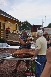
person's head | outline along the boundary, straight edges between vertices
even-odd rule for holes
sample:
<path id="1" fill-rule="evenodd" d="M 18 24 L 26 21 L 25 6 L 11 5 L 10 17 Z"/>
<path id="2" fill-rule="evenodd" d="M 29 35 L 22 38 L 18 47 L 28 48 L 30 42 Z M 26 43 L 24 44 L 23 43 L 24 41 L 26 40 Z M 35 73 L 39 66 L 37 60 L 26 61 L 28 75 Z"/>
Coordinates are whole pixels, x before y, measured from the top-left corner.
<path id="1" fill-rule="evenodd" d="M 49 36 L 47 32 L 44 33 L 45 37 L 45 38 L 49 38 Z"/>
<path id="2" fill-rule="evenodd" d="M 27 37 L 27 32 L 26 31 L 22 31 L 22 35 L 26 37 Z"/>
<path id="3" fill-rule="evenodd" d="M 37 32 L 37 36 L 43 36 L 43 31 L 42 30 L 38 30 Z"/>

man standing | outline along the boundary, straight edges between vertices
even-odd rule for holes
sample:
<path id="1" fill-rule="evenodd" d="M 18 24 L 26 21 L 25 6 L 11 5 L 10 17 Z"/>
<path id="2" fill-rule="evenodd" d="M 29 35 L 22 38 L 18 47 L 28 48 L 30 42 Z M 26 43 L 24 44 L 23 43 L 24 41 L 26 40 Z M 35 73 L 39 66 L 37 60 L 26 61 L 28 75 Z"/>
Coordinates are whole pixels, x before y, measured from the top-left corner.
<path id="1" fill-rule="evenodd" d="M 39 30 L 37 31 L 37 37 L 39 38 L 36 40 L 36 48 L 35 48 L 34 58 L 37 56 L 37 60 L 40 64 L 36 63 L 36 77 L 40 77 L 41 74 L 43 70 L 46 62 L 46 50 L 47 50 L 47 41 L 46 41 L 46 38 L 43 36 L 43 31 L 42 30 Z M 40 65 L 40 64 L 42 64 Z"/>

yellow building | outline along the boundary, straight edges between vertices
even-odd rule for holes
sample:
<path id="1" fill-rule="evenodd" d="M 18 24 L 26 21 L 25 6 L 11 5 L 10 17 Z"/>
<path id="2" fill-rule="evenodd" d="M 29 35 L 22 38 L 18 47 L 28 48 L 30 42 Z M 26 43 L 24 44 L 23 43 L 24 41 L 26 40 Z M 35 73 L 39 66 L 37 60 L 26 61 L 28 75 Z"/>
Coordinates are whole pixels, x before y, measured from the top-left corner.
<path id="1" fill-rule="evenodd" d="M 13 32 L 18 30 L 18 25 L 20 24 L 21 26 L 21 21 L 20 21 L 17 19 L 8 14 L 0 9 L 0 38 L 5 38 L 6 34 L 6 30 L 9 30 L 10 33 L 14 33 Z"/>

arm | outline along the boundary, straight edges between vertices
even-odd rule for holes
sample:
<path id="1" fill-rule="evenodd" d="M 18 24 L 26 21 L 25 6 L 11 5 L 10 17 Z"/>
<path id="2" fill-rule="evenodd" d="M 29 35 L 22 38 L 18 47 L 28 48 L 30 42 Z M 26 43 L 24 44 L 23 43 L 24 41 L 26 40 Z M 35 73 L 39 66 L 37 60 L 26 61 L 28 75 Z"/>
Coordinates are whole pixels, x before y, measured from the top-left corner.
<path id="1" fill-rule="evenodd" d="M 19 39 L 21 44 L 24 45 L 26 45 L 26 41 L 25 43 L 21 38 Z"/>
<path id="2" fill-rule="evenodd" d="M 35 45 L 36 49 L 35 47 L 34 57 L 33 55 L 34 59 L 38 54 L 41 48 L 41 44 L 39 40 L 36 41 L 36 47 Z"/>
<path id="3" fill-rule="evenodd" d="M 37 49 L 34 51 L 34 55 L 33 58 L 35 58 L 38 54 L 40 50 L 41 49 Z"/>

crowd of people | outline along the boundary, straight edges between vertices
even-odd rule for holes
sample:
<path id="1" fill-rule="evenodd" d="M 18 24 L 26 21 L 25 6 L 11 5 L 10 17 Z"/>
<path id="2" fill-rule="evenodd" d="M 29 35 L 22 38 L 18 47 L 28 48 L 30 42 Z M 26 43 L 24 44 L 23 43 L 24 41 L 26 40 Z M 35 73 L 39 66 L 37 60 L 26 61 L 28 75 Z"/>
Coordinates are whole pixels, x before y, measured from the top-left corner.
<path id="1" fill-rule="evenodd" d="M 50 77 L 50 74 L 51 72 L 50 71 L 51 71 L 51 61 L 50 58 L 51 58 L 51 47 L 50 46 L 51 46 L 51 38 L 49 38 L 49 35 L 45 33 L 44 35 L 42 30 L 39 30 L 37 31 L 37 39 L 35 44 L 35 53 L 34 53 L 34 56 L 32 57 L 32 60 L 33 60 L 33 58 L 35 58 L 37 56 L 37 60 L 40 64 L 36 63 L 36 77 Z M 19 39 L 20 39 L 20 49 L 24 49 L 25 48 L 25 49 L 27 48 L 27 49 L 30 49 L 31 48 L 31 43 L 29 41 L 27 41 L 27 38 L 30 37 L 27 35 L 27 32 L 25 31 L 22 32 L 22 34 Z M 17 68 L 21 61 L 18 61 L 16 65 L 16 68 L 13 70 L 13 74 L 14 72 L 17 72 Z M 27 70 L 29 68 L 29 61 L 26 61 Z M 47 50 L 47 49 L 49 49 Z M 40 64 L 42 64 L 40 65 Z"/>

